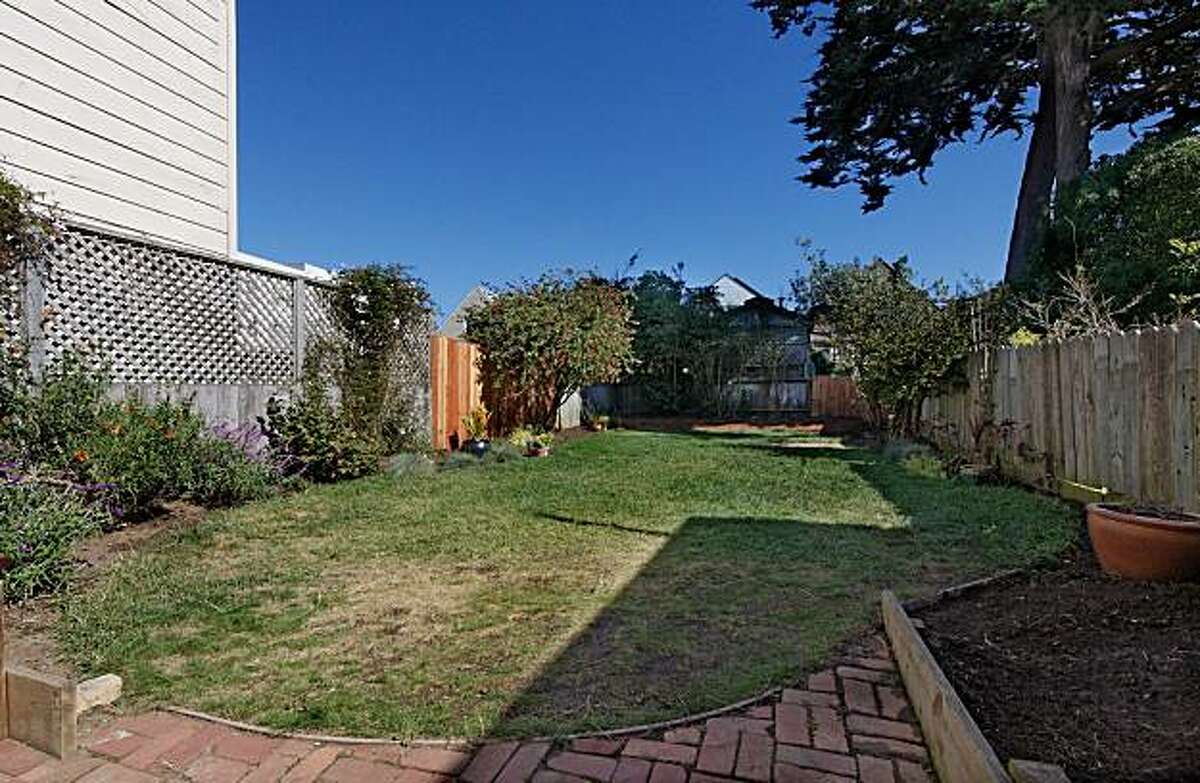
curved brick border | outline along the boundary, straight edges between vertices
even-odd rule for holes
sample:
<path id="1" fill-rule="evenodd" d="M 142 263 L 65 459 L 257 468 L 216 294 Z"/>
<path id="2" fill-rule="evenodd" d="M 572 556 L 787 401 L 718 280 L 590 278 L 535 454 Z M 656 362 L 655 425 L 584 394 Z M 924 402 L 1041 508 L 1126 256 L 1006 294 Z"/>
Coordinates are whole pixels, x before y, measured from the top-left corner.
<path id="1" fill-rule="evenodd" d="M 509 737 L 504 740 L 484 738 L 474 740 L 463 738 L 416 738 L 405 740 L 382 738 L 311 734 L 282 731 L 254 724 L 228 719 L 183 707 L 165 706 L 160 708 L 166 712 L 251 733 L 273 737 L 319 743 L 337 743 L 351 745 L 399 745 L 407 747 L 474 747 L 491 742 L 513 740 Z M 615 729 L 560 735 L 548 735 L 514 740 L 521 742 L 553 742 L 597 738 L 613 738 L 662 731 L 724 715 L 753 706 L 781 693 L 783 687 L 773 687 L 756 696 L 710 710 L 659 722 Z"/>
<path id="2" fill-rule="evenodd" d="M 0 742 L 0 776 L 77 781 L 81 783 L 150 783 L 185 780 L 197 783 L 448 783 L 459 780 L 469 783 L 709 783 L 736 781 L 761 783 L 931 783 L 928 753 L 886 641 L 876 635 L 843 650 L 832 668 L 816 673 L 794 688 L 775 689 L 758 698 L 686 718 L 573 738 L 495 742 L 467 749 L 455 741 L 434 741 L 423 746 L 383 739 L 293 735 L 186 711 L 160 711 L 118 718 L 92 731 L 84 740 L 85 754 L 67 761 L 56 761 L 9 741 Z"/>

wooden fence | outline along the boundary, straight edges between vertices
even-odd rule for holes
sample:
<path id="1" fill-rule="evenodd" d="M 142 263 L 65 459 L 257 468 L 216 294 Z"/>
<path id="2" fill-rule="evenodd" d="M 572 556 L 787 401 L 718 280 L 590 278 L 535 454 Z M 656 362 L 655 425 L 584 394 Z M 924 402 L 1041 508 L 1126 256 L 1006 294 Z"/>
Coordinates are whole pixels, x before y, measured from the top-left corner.
<path id="1" fill-rule="evenodd" d="M 810 407 L 810 414 L 816 418 L 856 418 L 861 419 L 866 417 L 865 403 L 853 379 L 845 376 L 818 375 L 813 378 Z"/>
<path id="2" fill-rule="evenodd" d="M 432 420 L 433 445 L 435 449 L 453 449 L 458 447 L 466 438 L 462 422 L 463 417 L 475 406 L 482 402 L 482 387 L 477 366 L 478 348 L 472 343 L 435 334 L 430 340 Z"/>
<path id="3" fill-rule="evenodd" d="M 1200 323 L 1186 321 L 1176 325 L 975 354 L 969 359 L 969 388 L 926 401 L 923 411 L 927 431 L 936 442 L 978 456 L 982 453 L 993 455 L 1009 476 L 1056 491 L 1060 479 L 1107 489 L 1151 503 L 1200 511 L 1200 479 L 1196 451 L 1200 441 Z"/>

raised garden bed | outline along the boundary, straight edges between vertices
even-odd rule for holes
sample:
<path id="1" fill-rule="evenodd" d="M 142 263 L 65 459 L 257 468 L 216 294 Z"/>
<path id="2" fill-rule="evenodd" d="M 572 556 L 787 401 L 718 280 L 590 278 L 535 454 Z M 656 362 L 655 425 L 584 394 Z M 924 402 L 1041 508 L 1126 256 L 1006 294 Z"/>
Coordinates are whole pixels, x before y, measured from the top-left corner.
<path id="1" fill-rule="evenodd" d="M 1012 577 L 913 613 L 925 623 L 923 638 L 1000 759 L 1031 758 L 1063 766 L 1073 783 L 1178 783 L 1200 779 L 1200 584 L 1154 585 L 1119 580 L 1102 575 L 1091 553 L 1081 548 L 1056 568 Z"/>

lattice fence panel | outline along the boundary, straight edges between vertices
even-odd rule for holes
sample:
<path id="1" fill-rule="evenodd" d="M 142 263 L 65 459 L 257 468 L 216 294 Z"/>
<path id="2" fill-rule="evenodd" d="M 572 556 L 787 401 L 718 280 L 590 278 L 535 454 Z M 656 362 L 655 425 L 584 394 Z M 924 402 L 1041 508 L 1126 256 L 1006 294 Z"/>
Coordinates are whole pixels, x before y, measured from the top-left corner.
<path id="1" fill-rule="evenodd" d="M 309 341 L 330 339 L 336 336 L 338 331 L 334 320 L 331 302 L 331 289 L 327 286 L 318 284 L 306 283 L 305 290 L 304 314 L 307 334 Z"/>
<path id="2" fill-rule="evenodd" d="M 22 309 L 23 287 L 22 283 L 23 271 L 18 264 L 11 267 L 0 269 L 0 349 L 9 350 L 20 341 L 22 334 Z"/>
<path id="3" fill-rule="evenodd" d="M 109 363 L 115 382 L 181 384 L 282 383 L 292 381 L 292 285 L 289 279 L 170 249 L 73 228 L 63 233 L 51 251 L 45 276 L 47 357 L 53 358 L 68 350 L 84 351 Z"/>

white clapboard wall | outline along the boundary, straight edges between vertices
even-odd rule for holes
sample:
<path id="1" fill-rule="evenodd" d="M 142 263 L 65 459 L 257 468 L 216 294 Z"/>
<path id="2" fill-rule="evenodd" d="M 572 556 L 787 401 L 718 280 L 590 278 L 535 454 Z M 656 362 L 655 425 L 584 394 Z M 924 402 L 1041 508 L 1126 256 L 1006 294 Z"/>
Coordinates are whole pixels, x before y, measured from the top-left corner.
<path id="1" fill-rule="evenodd" d="M 236 251 L 236 48 L 234 0 L 0 0 L 0 167 L 54 204 L 72 221 L 221 255 Z"/>

